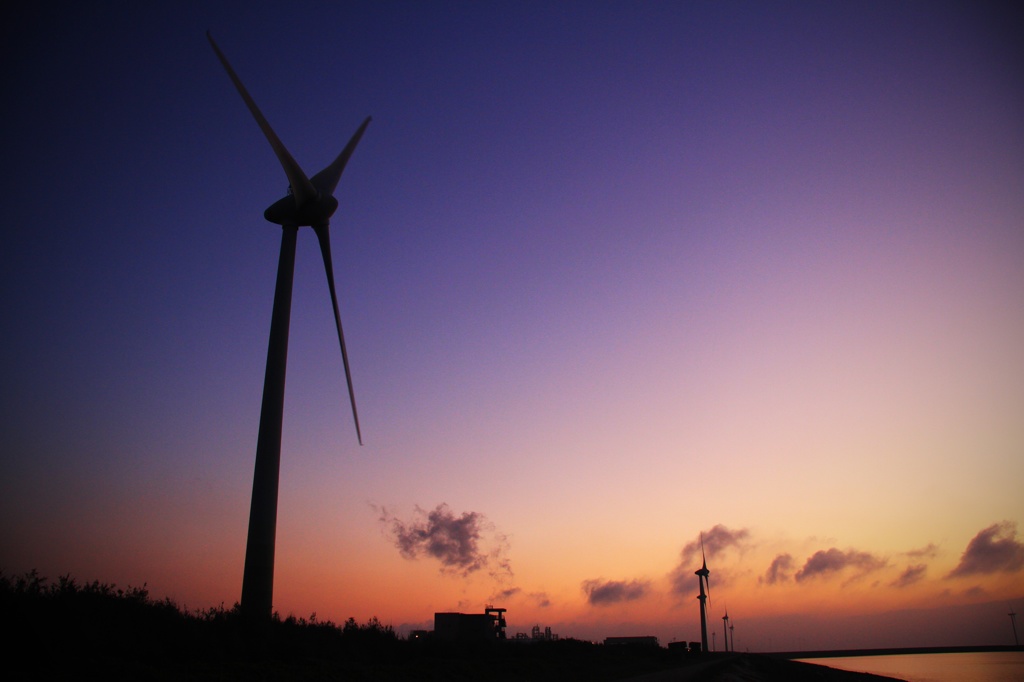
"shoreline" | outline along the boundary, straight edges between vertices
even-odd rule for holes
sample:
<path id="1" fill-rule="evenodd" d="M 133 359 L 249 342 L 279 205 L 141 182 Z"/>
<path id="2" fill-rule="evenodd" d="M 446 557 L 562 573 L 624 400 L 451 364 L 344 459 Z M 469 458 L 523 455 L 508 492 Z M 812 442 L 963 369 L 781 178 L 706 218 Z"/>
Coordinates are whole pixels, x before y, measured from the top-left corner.
<path id="1" fill-rule="evenodd" d="M 873 648 L 838 650 L 793 651 L 785 652 L 761 652 L 765 656 L 789 660 L 827 658 L 877 656 L 923 654 L 1007 652 L 1024 651 L 1024 647 L 1011 645 L 969 645 L 962 646 L 920 647 L 888 648 Z"/>
<path id="2" fill-rule="evenodd" d="M 891 682 L 900 680 L 900 678 L 833 668 L 826 665 L 778 658 L 763 654 L 720 652 L 693 659 L 677 666 L 622 679 L 626 682 L 715 682 L 719 680 L 743 680 L 749 682 L 769 682 L 775 680 L 785 680 L 789 682 Z"/>

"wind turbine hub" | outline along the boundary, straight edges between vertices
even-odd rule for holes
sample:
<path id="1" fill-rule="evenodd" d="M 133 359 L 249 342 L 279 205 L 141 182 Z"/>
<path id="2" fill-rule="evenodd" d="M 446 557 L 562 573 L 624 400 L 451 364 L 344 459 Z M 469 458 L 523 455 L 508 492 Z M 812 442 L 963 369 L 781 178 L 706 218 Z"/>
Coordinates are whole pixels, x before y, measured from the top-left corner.
<path id="1" fill-rule="evenodd" d="M 339 206 L 336 198 L 329 194 L 325 195 L 321 193 L 314 200 L 304 202 L 300 207 L 292 193 L 279 200 L 266 209 L 264 216 L 267 221 L 280 225 L 311 226 L 326 224 Z"/>

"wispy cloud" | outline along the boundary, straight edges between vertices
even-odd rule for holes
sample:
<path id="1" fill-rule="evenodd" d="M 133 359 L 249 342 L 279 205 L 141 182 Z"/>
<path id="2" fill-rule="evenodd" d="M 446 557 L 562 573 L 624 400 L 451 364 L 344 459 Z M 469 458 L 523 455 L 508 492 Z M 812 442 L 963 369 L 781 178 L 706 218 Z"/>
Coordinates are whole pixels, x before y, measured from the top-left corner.
<path id="1" fill-rule="evenodd" d="M 695 587 L 694 571 L 701 566 L 702 557 L 701 534 L 703 538 L 703 554 L 709 560 L 722 554 L 730 548 L 742 551 L 748 546 L 750 533 L 746 528 L 732 529 L 718 523 L 709 530 L 705 531 L 683 547 L 680 554 L 680 562 L 669 575 L 672 593 L 679 595 L 688 595 Z M 719 569 L 715 571 L 716 583 L 724 585 L 731 581 L 729 572 Z"/>
<path id="2" fill-rule="evenodd" d="M 511 587 L 509 588 L 500 590 L 494 593 L 489 597 L 488 602 L 497 606 L 501 606 L 510 601 L 515 600 L 519 602 L 525 601 L 536 607 L 542 608 L 546 608 L 550 606 L 551 602 L 547 594 L 543 592 L 535 592 L 525 593 L 521 587 Z"/>
<path id="3" fill-rule="evenodd" d="M 744 528 L 734 530 L 719 524 L 702 533 L 704 554 L 708 558 L 714 557 L 731 547 L 743 549 L 749 536 L 749 531 Z M 701 534 L 696 539 L 684 546 L 681 552 L 681 563 L 688 566 L 696 561 L 699 568 L 699 560 L 701 556 Z"/>
<path id="4" fill-rule="evenodd" d="M 535 592 L 528 595 L 534 602 L 536 606 L 543 608 L 547 608 L 551 606 L 551 601 L 546 592 Z"/>
<path id="5" fill-rule="evenodd" d="M 903 588 L 913 584 L 923 579 L 927 570 L 927 564 L 915 564 L 907 567 L 899 577 L 889 585 L 898 588 Z"/>
<path id="6" fill-rule="evenodd" d="M 523 592 L 520 587 L 513 587 L 511 588 L 502 590 L 492 595 L 491 600 L 497 602 L 505 601 L 517 596 Z"/>
<path id="7" fill-rule="evenodd" d="M 966 597 L 973 599 L 979 599 L 988 597 L 989 594 L 982 586 L 976 585 L 965 590 L 963 593 Z"/>
<path id="8" fill-rule="evenodd" d="M 773 585 L 784 582 L 788 582 L 792 576 L 794 565 L 793 557 L 787 553 L 776 555 L 763 577 L 759 578 L 759 583 Z"/>
<path id="9" fill-rule="evenodd" d="M 585 580 L 581 586 L 586 595 L 589 604 L 596 606 L 632 601 L 642 598 L 650 591 L 649 581 L 636 580 L 628 581 L 607 581 L 599 580 Z"/>
<path id="10" fill-rule="evenodd" d="M 932 543 L 930 543 L 922 548 L 906 552 L 906 556 L 913 558 L 934 558 L 938 553 L 938 547 Z"/>
<path id="11" fill-rule="evenodd" d="M 416 508 L 417 518 L 409 522 L 401 521 L 382 507 L 378 509 L 379 519 L 387 528 L 396 546 L 404 557 L 411 559 L 427 556 L 438 560 L 441 564 L 441 570 L 466 576 L 485 567 L 496 580 L 510 579 L 512 572 L 506 553 L 508 544 L 505 536 L 497 532 L 492 524 L 480 512 L 466 512 L 456 516 L 446 504 L 442 503 L 429 512 Z"/>
<path id="12" fill-rule="evenodd" d="M 958 565 L 946 577 L 952 578 L 1000 572 L 1014 572 L 1024 568 L 1024 544 L 1016 540 L 1016 523 L 1005 521 L 988 527 L 979 532 L 968 544 Z"/>
<path id="13" fill-rule="evenodd" d="M 842 551 L 834 547 L 827 550 L 821 550 L 812 555 L 795 575 L 795 581 L 800 582 L 817 577 L 825 577 L 837 574 L 848 568 L 856 569 L 858 577 L 886 566 L 885 561 L 869 553 L 854 550 Z"/>

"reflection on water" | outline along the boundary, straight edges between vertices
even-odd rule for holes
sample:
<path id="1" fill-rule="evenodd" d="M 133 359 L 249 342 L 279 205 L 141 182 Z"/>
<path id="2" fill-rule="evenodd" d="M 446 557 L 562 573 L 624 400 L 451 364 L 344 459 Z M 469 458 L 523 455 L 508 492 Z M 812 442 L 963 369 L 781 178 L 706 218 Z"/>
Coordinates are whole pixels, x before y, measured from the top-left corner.
<path id="1" fill-rule="evenodd" d="M 914 654 L 881 656 L 851 657 L 820 659 L 804 659 L 808 662 L 846 670 L 879 674 L 914 682 L 1019 682 L 1024 680 L 1024 651 L 1007 652 Z"/>

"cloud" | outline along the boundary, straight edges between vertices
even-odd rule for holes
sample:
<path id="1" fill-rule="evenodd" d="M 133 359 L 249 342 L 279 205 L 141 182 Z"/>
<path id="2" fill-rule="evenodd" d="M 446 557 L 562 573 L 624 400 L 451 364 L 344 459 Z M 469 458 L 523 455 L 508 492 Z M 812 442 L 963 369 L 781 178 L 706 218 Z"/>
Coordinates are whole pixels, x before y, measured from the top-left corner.
<path id="1" fill-rule="evenodd" d="M 489 569 L 490 576 L 500 581 L 512 577 L 511 567 L 505 554 L 508 544 L 506 537 L 498 532 L 482 513 L 466 512 L 457 517 L 446 504 L 442 503 L 429 513 L 416 507 L 418 518 L 407 523 L 392 515 L 383 507 L 379 509 L 380 521 L 388 527 L 394 543 L 404 557 L 411 559 L 427 556 L 439 560 L 442 571 L 466 576 L 485 567 Z"/>
<path id="2" fill-rule="evenodd" d="M 508 600 L 518 595 L 523 591 L 518 587 L 513 587 L 508 589 L 502 590 L 492 595 L 490 601 L 495 602 L 500 602 Z"/>
<path id="3" fill-rule="evenodd" d="M 963 594 L 968 597 L 972 599 L 980 599 L 988 596 L 988 593 L 982 586 L 976 585 L 965 590 Z"/>
<path id="4" fill-rule="evenodd" d="M 650 591 L 650 584 L 646 581 L 635 580 L 629 581 L 617 581 L 587 580 L 582 583 L 581 587 L 586 594 L 588 603 L 594 606 L 606 605 L 616 603 L 632 601 L 642 598 Z"/>
<path id="5" fill-rule="evenodd" d="M 683 547 L 679 564 L 669 575 L 672 593 L 679 595 L 688 595 L 693 589 L 695 582 L 694 571 L 701 566 L 702 558 L 701 534 L 703 539 L 704 558 L 710 559 L 721 554 L 729 548 L 744 550 L 748 544 L 749 531 L 745 529 L 733 530 L 719 524 L 702 533 Z M 716 580 L 711 581 L 722 585 L 729 584 L 731 576 L 727 570 L 718 569 L 714 571 Z"/>
<path id="6" fill-rule="evenodd" d="M 838 573 L 847 568 L 854 568 L 858 570 L 858 577 L 872 571 L 884 567 L 886 562 L 868 553 L 851 550 L 844 552 L 834 547 L 827 550 L 817 552 L 808 559 L 803 567 L 795 575 L 795 581 L 800 582 L 815 577 L 826 576 Z"/>
<path id="7" fill-rule="evenodd" d="M 1016 524 L 1008 521 L 991 525 L 979 532 L 969 543 L 961 558 L 960 563 L 946 577 L 951 578 L 1000 572 L 1014 572 L 1024 568 L 1024 545 L 1016 540 Z"/>
<path id="8" fill-rule="evenodd" d="M 519 602 L 526 601 L 536 607 L 541 608 L 546 608 L 551 606 L 551 602 L 547 594 L 543 592 L 534 592 L 526 593 L 519 587 L 513 587 L 501 590 L 494 593 L 489 597 L 488 602 L 497 606 L 501 606 L 514 599 Z"/>
<path id="9" fill-rule="evenodd" d="M 521 588 L 513 587 L 502 591 L 491 597 L 490 602 L 498 604 L 514 597 L 520 600 L 525 600 L 533 606 L 540 608 L 547 608 L 551 606 L 551 601 L 546 592 L 536 592 L 524 593 Z"/>
<path id="10" fill-rule="evenodd" d="M 732 530 L 720 524 L 704 532 L 696 539 L 684 546 L 681 555 L 681 563 L 688 566 L 695 562 L 699 563 L 694 569 L 698 568 L 702 550 L 701 535 L 703 539 L 703 547 L 704 555 L 708 558 L 713 558 L 732 546 L 743 550 L 750 532 L 746 529 Z"/>
<path id="11" fill-rule="evenodd" d="M 906 552 L 906 556 L 913 558 L 934 558 L 938 553 L 938 547 L 932 543 L 920 549 L 912 550 Z"/>
<path id="12" fill-rule="evenodd" d="M 901 588 L 906 587 L 917 582 L 923 578 L 927 570 L 926 564 L 909 565 L 898 578 L 890 584 L 893 587 Z"/>
<path id="13" fill-rule="evenodd" d="M 544 592 L 538 592 L 536 593 L 530 593 L 529 597 L 534 600 L 535 605 L 541 608 L 547 608 L 551 606 L 551 602 L 549 596 Z"/>
<path id="14" fill-rule="evenodd" d="M 789 553 L 784 553 L 776 556 L 763 577 L 759 578 L 759 583 L 771 585 L 789 581 L 792 576 L 792 572 L 794 565 L 793 557 Z"/>

